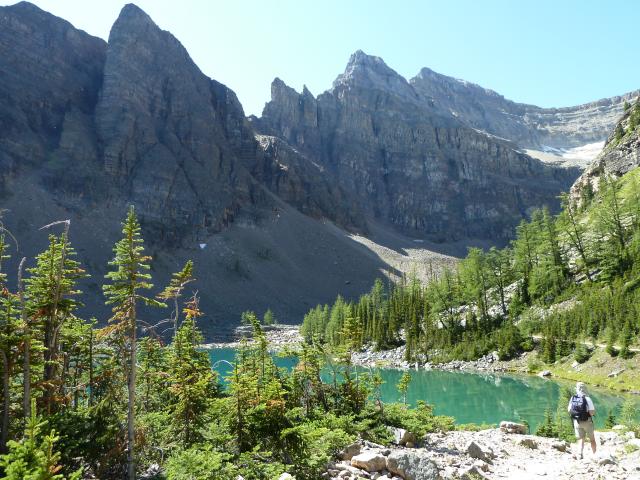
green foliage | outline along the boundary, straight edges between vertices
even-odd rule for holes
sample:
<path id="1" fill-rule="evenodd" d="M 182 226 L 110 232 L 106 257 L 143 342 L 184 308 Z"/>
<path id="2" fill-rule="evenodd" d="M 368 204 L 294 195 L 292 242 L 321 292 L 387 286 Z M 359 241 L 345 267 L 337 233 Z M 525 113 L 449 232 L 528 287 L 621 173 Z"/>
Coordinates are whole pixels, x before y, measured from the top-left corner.
<path id="1" fill-rule="evenodd" d="M 277 322 L 274 314 L 271 309 L 266 309 L 268 310 L 264 313 L 263 320 L 263 324 L 266 325 L 273 325 Z"/>
<path id="2" fill-rule="evenodd" d="M 76 262 L 67 234 L 52 238 L 26 280 L 26 308 L 22 307 L 22 295 L 9 291 L 3 264 L 7 257 L 4 237 L 0 237 L 0 350 L 9 379 L 3 395 L 3 434 L 12 440 L 10 453 L 2 461 L 11 463 L 15 475 L 25 475 L 22 449 L 45 452 L 31 469 L 45 465 L 51 475 L 69 475 L 82 466 L 100 479 L 132 478 L 131 466 L 160 463 L 170 478 L 221 478 L 272 479 L 286 470 L 301 479 L 315 479 L 335 453 L 357 437 L 383 443 L 391 440 L 387 426 L 402 427 L 419 435 L 453 429 L 453 418 L 435 416 L 424 402 L 411 409 L 405 404 L 411 376 L 407 371 L 397 387 L 404 403 L 384 405 L 380 393 L 382 381 L 376 372 L 363 372 L 353 367 L 353 355 L 365 346 L 382 350 L 405 343 L 406 361 L 471 360 L 494 351 L 504 360 L 534 348 L 533 335 L 540 335 L 540 351 L 532 354 L 528 367 L 532 372 L 543 368 L 538 359 L 551 363 L 571 356 L 583 363 L 591 354 L 581 341 L 607 342 L 609 353 L 630 357 L 639 335 L 640 287 L 640 193 L 632 172 L 618 181 L 603 180 L 598 194 L 578 207 L 565 196 L 561 215 L 540 209 L 518 226 L 515 239 L 506 249 L 473 250 L 455 267 L 433 275 L 424 286 L 413 276 L 394 284 L 377 279 L 370 291 L 353 302 L 338 296 L 332 305 L 317 306 L 305 316 L 302 332 L 305 339 L 296 368 L 289 372 L 276 368 L 260 320 L 253 312 L 245 312 L 241 319 L 253 330 L 253 340 L 241 342 L 225 388 L 218 385 L 207 355 L 197 347 L 203 341 L 197 325 L 200 314 L 197 295 L 186 296 L 186 288 L 193 280 L 193 264 L 189 261 L 161 293 L 151 292 L 150 259 L 144 252 L 141 230 L 132 208 L 127 215 L 103 291 L 114 314 L 108 327 L 99 330 L 77 316 L 80 294 L 75 285 L 86 274 Z M 19 399 L 23 384 L 22 362 L 26 345 L 30 345 L 33 393 L 56 435 L 27 434 L 22 442 L 17 439 L 25 424 Z M 571 422 L 566 413 L 567 392 L 563 392 L 556 412 L 547 411 L 538 433 L 562 438 L 572 437 Z M 155 298 L 174 304 L 171 319 L 158 321 L 146 308 L 144 322 L 138 316 L 140 306 L 161 306 Z M 174 331 L 168 346 L 153 326 L 173 321 Z M 627 405 L 619 418 L 637 431 L 637 412 Z M 262 325 L 276 320 L 268 309 Z"/>
<path id="3" fill-rule="evenodd" d="M 613 409 L 609 409 L 605 421 L 605 428 L 611 429 L 612 428 L 617 424 Z"/>
<path id="4" fill-rule="evenodd" d="M 407 394 L 411 380 L 411 374 L 407 371 L 402 374 L 402 375 L 396 387 L 397 387 L 398 391 L 402 394 L 403 402 L 406 406 L 406 400 Z"/>
<path id="5" fill-rule="evenodd" d="M 55 450 L 55 445 L 59 438 L 53 430 L 48 434 L 43 434 L 42 430 L 47 423 L 35 415 L 35 405 L 32 409 L 32 415 L 28 420 L 25 427 L 24 438 L 20 441 L 8 441 L 9 452 L 0 458 L 0 467 L 4 472 L 6 480 L 63 480 L 66 478 L 60 473 L 62 467 L 59 463 L 61 454 Z M 69 475 L 69 480 L 76 480 L 81 478 L 81 470 Z"/>
<path id="6" fill-rule="evenodd" d="M 577 345 L 574 351 L 574 358 L 577 362 L 581 364 L 587 361 L 591 356 L 591 351 L 581 342 L 577 344 Z"/>
<path id="7" fill-rule="evenodd" d="M 195 319 L 200 315 L 196 301 L 186 307 L 186 318 L 179 330 L 172 345 L 169 355 L 169 408 L 171 412 L 173 430 L 185 448 L 203 440 L 204 428 L 208 420 L 208 409 L 209 399 L 215 395 L 217 383 L 216 378 L 211 369 L 208 354 L 198 348 L 204 339 L 196 326 Z"/>
<path id="8" fill-rule="evenodd" d="M 550 409 L 546 409 L 544 416 L 544 421 L 540 424 L 536 430 L 535 435 L 545 437 L 558 438 L 558 432 L 557 427 L 554 421 L 552 413 Z"/>
<path id="9" fill-rule="evenodd" d="M 454 427 L 454 419 L 451 417 L 433 415 L 433 407 L 419 400 L 415 408 L 408 408 L 406 405 L 394 403 L 386 405 L 383 413 L 385 424 L 395 427 L 403 428 L 414 433 L 420 438 L 429 433 L 451 431 Z"/>
<path id="10" fill-rule="evenodd" d="M 166 462 L 166 472 L 167 480 L 227 480 L 231 478 L 235 478 L 236 469 L 230 461 L 233 455 L 217 452 L 206 448 L 198 447 L 177 450 Z"/>
<path id="11" fill-rule="evenodd" d="M 627 398 L 624 402 L 621 409 L 619 419 L 620 417 L 620 423 L 624 425 L 629 430 L 634 432 L 636 436 L 640 436 L 640 418 L 637 403 L 631 398 Z"/>

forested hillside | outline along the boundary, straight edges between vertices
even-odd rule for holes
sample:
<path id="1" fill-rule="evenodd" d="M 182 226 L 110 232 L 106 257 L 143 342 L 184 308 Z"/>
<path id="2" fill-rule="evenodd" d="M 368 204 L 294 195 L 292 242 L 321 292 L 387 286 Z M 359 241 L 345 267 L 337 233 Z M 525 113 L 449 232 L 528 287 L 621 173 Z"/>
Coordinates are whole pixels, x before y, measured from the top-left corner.
<path id="1" fill-rule="evenodd" d="M 456 268 L 448 270 L 425 286 L 410 278 L 397 286 L 377 281 L 369 294 L 364 295 L 356 302 L 345 302 L 340 296 L 332 306 L 318 306 L 306 315 L 302 331 L 308 340 L 316 338 L 334 345 L 342 344 L 345 328 L 351 331 L 361 345 L 371 342 L 380 350 L 405 342 L 407 360 L 424 359 L 440 360 L 477 358 L 496 349 L 502 358 L 510 358 L 524 350 L 533 348 L 532 335 L 541 336 L 543 357 L 549 363 L 574 351 L 577 341 L 586 339 L 607 342 L 611 354 L 630 355 L 629 346 L 638 340 L 640 303 L 639 279 L 640 267 L 640 172 L 633 170 L 620 178 L 606 173 L 604 167 L 595 192 L 590 183 L 574 191 L 573 198 L 563 194 L 563 210 L 555 216 L 546 209 L 536 210 L 528 221 L 521 221 L 515 239 L 504 249 L 491 248 L 487 252 L 473 247 Z M 608 155 L 622 144 L 637 139 L 640 104 L 630 107 L 610 139 L 603 155 Z"/>

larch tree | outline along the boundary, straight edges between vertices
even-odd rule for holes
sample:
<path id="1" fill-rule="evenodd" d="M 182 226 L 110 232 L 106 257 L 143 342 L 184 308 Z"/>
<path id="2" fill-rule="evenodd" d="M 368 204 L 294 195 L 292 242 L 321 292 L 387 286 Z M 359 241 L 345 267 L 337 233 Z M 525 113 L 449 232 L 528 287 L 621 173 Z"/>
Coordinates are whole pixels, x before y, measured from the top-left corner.
<path id="1" fill-rule="evenodd" d="M 174 339 L 177 334 L 180 324 L 179 318 L 180 314 L 179 300 L 188 284 L 196 280 L 193 274 L 193 262 L 188 260 L 182 270 L 173 274 L 169 284 L 157 297 L 160 301 L 171 301 L 173 305 L 172 319 L 173 321 L 173 333 Z"/>

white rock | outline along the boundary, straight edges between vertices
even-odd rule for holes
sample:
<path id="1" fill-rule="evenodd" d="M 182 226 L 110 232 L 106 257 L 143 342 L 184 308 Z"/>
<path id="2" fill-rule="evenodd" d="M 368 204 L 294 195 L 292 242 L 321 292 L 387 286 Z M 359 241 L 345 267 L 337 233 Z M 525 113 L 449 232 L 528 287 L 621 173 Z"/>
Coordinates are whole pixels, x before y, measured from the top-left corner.
<path id="1" fill-rule="evenodd" d="M 408 443 L 416 444 L 417 440 L 415 434 L 404 429 L 400 428 L 392 427 L 388 427 L 388 429 L 393 436 L 394 436 L 393 443 L 397 445 L 405 445 Z"/>
<path id="2" fill-rule="evenodd" d="M 502 421 L 499 426 L 502 431 L 506 433 L 525 434 L 527 433 L 527 429 L 526 425 L 509 421 Z"/>
<path id="3" fill-rule="evenodd" d="M 420 452 L 413 450 L 396 450 L 391 453 L 387 459 L 387 469 L 394 474 L 399 476 L 405 480 L 435 480 L 439 477 L 437 465 L 434 462 L 424 451 Z"/>
<path id="4" fill-rule="evenodd" d="M 474 441 L 471 441 L 467 446 L 465 450 L 468 455 L 472 458 L 482 460 L 488 463 L 492 463 L 492 459 L 496 457 L 492 450 L 482 447 Z"/>
<path id="5" fill-rule="evenodd" d="M 530 449 L 537 449 L 538 447 L 538 443 L 532 438 L 529 437 L 521 439 L 519 443 L 520 445 Z"/>
<path id="6" fill-rule="evenodd" d="M 617 463 L 616 458 L 609 454 L 604 454 L 599 460 L 598 458 L 598 463 L 600 466 L 609 465 L 614 465 Z"/>
<path id="7" fill-rule="evenodd" d="M 339 452 L 337 456 L 342 460 L 351 460 L 354 456 L 359 454 L 361 451 L 361 445 L 356 442 L 349 445 Z"/>
<path id="8" fill-rule="evenodd" d="M 551 447 L 559 451 L 563 452 L 567 452 L 570 447 L 569 443 L 565 441 L 554 441 L 551 445 Z"/>
<path id="9" fill-rule="evenodd" d="M 551 371 L 547 370 L 542 370 L 538 375 L 538 376 L 543 377 L 548 377 L 552 375 Z"/>
<path id="10" fill-rule="evenodd" d="M 358 468 L 362 469 L 368 472 L 374 472 L 383 470 L 386 466 L 386 461 L 385 457 L 377 452 L 373 451 L 367 451 L 354 456 L 351 460 L 351 465 Z"/>
<path id="11" fill-rule="evenodd" d="M 476 460 L 473 465 L 475 467 L 479 470 L 486 472 L 490 471 L 489 470 L 489 465 L 485 462 L 481 460 Z"/>
<path id="12" fill-rule="evenodd" d="M 278 480 L 297 480 L 291 474 L 284 472 L 286 473 L 281 474 Z"/>

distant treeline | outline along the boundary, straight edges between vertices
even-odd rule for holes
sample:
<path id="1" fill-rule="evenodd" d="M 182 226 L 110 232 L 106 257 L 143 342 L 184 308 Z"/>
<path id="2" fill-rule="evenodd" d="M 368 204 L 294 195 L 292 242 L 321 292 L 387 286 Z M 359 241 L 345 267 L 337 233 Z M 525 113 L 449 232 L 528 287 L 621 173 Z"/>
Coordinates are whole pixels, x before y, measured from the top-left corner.
<path id="1" fill-rule="evenodd" d="M 439 360 L 476 358 L 496 349 L 501 358 L 510 358 L 522 351 L 533 347 L 531 334 L 543 335 L 542 356 L 548 363 L 572 352 L 577 339 L 588 338 L 609 342 L 611 354 L 629 355 L 629 346 L 638 337 L 640 312 L 640 276 L 640 189 L 637 170 L 618 180 L 603 178 L 597 195 L 588 187 L 575 199 L 563 195 L 561 213 L 553 215 L 545 208 L 533 212 L 529 221 L 522 221 L 511 244 L 503 249 L 492 248 L 487 251 L 472 247 L 456 268 L 447 270 L 424 285 L 411 277 L 395 285 L 377 280 L 370 292 L 351 303 L 339 296 L 333 305 L 317 306 L 305 316 L 302 330 L 306 339 L 338 345 L 344 342 L 345 324 L 361 345 L 372 343 L 378 349 L 387 349 L 406 341 L 406 360 L 418 358 Z M 614 344 L 621 346 L 619 353 Z"/>

